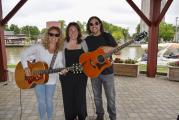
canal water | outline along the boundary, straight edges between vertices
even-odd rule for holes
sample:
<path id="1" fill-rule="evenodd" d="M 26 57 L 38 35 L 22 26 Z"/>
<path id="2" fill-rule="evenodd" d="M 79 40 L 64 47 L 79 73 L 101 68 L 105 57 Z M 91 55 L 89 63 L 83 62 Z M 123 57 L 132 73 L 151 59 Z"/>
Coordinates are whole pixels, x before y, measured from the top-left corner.
<path id="1" fill-rule="evenodd" d="M 7 60 L 8 64 L 17 64 L 20 59 L 20 56 L 23 50 L 27 48 L 25 47 L 6 47 L 7 56 Z M 121 53 L 120 58 L 123 59 L 131 58 L 132 59 L 138 59 L 144 52 L 144 51 L 140 46 L 138 47 L 127 47 L 121 50 Z"/>

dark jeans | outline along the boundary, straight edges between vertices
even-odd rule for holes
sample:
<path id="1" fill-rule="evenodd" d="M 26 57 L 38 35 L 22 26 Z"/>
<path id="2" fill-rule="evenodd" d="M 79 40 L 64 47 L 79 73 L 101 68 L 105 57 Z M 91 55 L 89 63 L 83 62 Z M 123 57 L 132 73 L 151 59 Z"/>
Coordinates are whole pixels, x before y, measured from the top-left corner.
<path id="1" fill-rule="evenodd" d="M 104 115 L 104 111 L 102 97 L 102 85 L 103 85 L 107 101 L 107 110 L 109 114 L 110 120 L 116 120 L 116 114 L 115 99 L 115 95 L 114 80 L 114 76 L 113 74 L 105 75 L 100 74 L 97 78 L 93 78 L 92 81 L 92 86 L 93 90 L 94 98 L 96 109 L 96 113 L 98 116 L 102 116 Z"/>

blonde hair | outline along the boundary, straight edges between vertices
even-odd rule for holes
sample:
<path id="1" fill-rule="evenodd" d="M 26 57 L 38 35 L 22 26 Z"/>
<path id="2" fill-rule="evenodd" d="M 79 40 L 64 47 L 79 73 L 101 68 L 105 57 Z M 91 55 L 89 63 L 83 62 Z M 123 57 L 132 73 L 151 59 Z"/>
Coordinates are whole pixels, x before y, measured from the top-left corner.
<path id="1" fill-rule="evenodd" d="M 58 41 L 56 45 L 56 50 L 62 50 L 63 49 L 64 41 L 62 32 L 60 28 L 55 26 L 51 26 L 53 27 L 48 28 L 45 32 L 44 36 L 42 40 L 42 44 L 46 50 L 47 48 L 48 50 L 49 41 L 49 37 L 48 33 L 52 30 L 56 30 L 60 35 L 58 38 Z"/>

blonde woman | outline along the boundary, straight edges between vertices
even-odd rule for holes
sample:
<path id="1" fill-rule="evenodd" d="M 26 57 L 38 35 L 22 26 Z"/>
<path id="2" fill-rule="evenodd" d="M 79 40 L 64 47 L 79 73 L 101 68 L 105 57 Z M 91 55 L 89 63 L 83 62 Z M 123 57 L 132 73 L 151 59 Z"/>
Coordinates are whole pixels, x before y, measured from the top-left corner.
<path id="1" fill-rule="evenodd" d="M 62 33 L 60 29 L 58 27 L 52 26 L 46 31 L 43 41 L 42 39 L 42 43 L 33 45 L 25 50 L 22 54 L 21 57 L 21 62 L 25 71 L 26 76 L 30 76 L 31 74 L 30 70 L 28 67 L 27 61 L 30 60 L 31 60 L 31 58 L 35 59 L 37 61 L 41 61 L 45 62 L 50 66 L 54 53 L 58 50 L 57 55 L 52 68 L 56 68 L 63 67 L 62 60 L 62 52 L 61 52 L 63 45 Z M 49 78 L 47 83 L 43 84 L 39 84 L 35 86 L 35 90 L 38 104 L 38 108 L 40 117 L 40 120 L 45 120 L 46 115 L 47 113 L 48 120 L 52 120 L 53 114 L 53 98 L 56 86 L 56 82 L 59 78 L 59 74 L 57 73 L 52 73 L 54 74 L 49 74 Z"/>

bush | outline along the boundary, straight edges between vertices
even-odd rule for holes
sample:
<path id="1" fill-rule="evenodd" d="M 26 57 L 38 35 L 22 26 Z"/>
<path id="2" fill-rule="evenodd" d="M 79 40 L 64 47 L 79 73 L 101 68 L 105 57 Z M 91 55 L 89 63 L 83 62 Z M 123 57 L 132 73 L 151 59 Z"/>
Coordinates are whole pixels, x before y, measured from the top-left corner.
<path id="1" fill-rule="evenodd" d="M 123 60 L 119 58 L 115 58 L 114 63 L 121 63 L 132 64 L 136 64 L 138 62 L 136 61 L 138 60 L 130 59 Z"/>
<path id="2" fill-rule="evenodd" d="M 119 58 L 115 58 L 114 63 L 124 63 L 124 61 L 123 60 Z"/>
<path id="3" fill-rule="evenodd" d="M 137 60 L 130 59 L 126 59 L 125 62 L 125 63 L 129 64 L 133 64 L 137 63 Z"/>
<path id="4" fill-rule="evenodd" d="M 174 61 L 176 62 L 170 62 L 169 65 L 175 67 L 179 67 L 179 61 Z"/>

